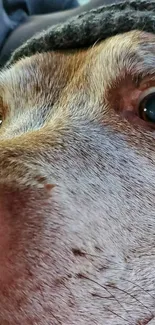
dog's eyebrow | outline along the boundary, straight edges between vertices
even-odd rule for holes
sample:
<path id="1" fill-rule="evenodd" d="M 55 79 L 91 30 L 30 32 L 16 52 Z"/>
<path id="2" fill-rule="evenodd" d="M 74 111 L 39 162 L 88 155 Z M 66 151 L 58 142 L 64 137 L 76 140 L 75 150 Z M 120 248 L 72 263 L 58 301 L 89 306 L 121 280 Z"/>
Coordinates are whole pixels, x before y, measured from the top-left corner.
<path id="1" fill-rule="evenodd" d="M 0 110 L 1 112 L 1 108 L 3 104 L 3 98 L 0 93 Z"/>
<path id="2" fill-rule="evenodd" d="M 8 72 L 9 70 L 4 71 L 6 70 L 2 71 L 4 72 L 0 72 L 0 96 L 3 98 L 5 91 L 5 90 L 9 88 L 8 79 L 7 74 L 8 76 Z"/>

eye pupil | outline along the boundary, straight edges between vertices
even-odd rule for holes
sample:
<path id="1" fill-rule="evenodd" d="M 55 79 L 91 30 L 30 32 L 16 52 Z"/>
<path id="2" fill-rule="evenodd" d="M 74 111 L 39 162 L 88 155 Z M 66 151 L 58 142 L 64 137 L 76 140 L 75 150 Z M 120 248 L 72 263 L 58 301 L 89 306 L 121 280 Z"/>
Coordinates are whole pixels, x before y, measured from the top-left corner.
<path id="1" fill-rule="evenodd" d="M 0 127 L 1 127 L 3 120 L 2 122 L 2 117 L 0 115 Z"/>
<path id="2" fill-rule="evenodd" d="M 139 111 L 140 113 L 140 117 L 144 120 L 150 122 L 155 123 L 155 94 L 152 94 L 150 95 L 144 99 L 140 105 Z"/>

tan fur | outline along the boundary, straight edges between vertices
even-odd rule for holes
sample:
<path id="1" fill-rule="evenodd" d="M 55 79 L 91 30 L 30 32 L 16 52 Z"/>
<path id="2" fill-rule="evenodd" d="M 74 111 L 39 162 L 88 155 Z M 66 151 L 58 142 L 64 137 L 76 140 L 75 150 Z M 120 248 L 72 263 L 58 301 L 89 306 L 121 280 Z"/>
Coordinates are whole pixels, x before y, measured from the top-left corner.
<path id="1" fill-rule="evenodd" d="M 155 207 L 154 203 L 155 189 L 155 136 L 151 125 L 141 120 L 137 114 L 139 96 L 147 88 L 155 83 L 155 36 L 135 31 L 114 37 L 83 51 L 45 53 L 22 59 L 13 66 L 0 74 L 0 116 L 4 117 L 0 130 L 0 292 L 0 324 L 23 325 L 29 324 L 98 325 L 145 325 L 155 317 L 155 292 L 154 269 Z"/>

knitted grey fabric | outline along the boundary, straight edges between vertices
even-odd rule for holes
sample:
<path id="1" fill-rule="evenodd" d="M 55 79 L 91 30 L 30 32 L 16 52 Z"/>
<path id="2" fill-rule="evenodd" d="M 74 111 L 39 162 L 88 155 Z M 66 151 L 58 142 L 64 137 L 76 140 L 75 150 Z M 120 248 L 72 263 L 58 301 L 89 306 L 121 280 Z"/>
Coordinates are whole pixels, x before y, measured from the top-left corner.
<path id="1" fill-rule="evenodd" d="M 147 0 L 134 0 L 123 2 L 119 3 L 101 7 L 82 14 L 63 24 L 54 26 L 32 38 L 14 52 L 8 64 L 9 65 L 20 59 L 22 57 L 32 55 L 39 52 L 45 52 L 53 50 L 68 49 L 72 49 L 86 47 L 93 45 L 96 42 L 104 39 L 110 36 L 136 29 L 143 30 L 155 33 L 155 1 Z"/>

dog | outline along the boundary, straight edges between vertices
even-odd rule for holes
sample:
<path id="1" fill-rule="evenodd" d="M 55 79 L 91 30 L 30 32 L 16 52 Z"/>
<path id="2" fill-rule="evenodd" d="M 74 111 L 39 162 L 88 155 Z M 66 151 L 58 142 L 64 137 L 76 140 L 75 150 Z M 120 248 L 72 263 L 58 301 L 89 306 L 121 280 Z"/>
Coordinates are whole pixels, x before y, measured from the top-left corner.
<path id="1" fill-rule="evenodd" d="M 22 325 L 138 325 L 155 324 L 155 131 L 155 35 L 136 30 L 124 34 L 120 34 L 100 42 L 89 48 L 81 50 L 47 52 L 23 58 L 1 72 L 0 77 L 0 302 L 0 325 Z"/>

